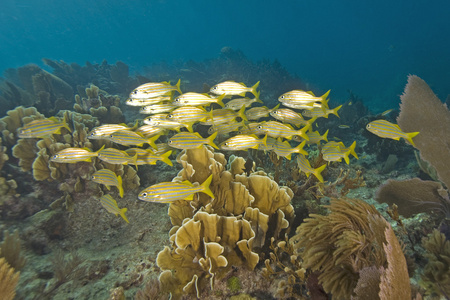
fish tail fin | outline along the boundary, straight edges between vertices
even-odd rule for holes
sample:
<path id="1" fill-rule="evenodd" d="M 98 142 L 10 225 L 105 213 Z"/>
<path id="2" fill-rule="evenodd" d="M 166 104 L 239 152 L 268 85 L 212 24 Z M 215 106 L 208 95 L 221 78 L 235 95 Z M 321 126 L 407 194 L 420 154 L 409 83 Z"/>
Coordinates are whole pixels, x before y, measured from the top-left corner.
<path id="1" fill-rule="evenodd" d="M 120 209 L 119 213 L 122 218 L 128 223 L 129 223 L 129 221 L 125 215 L 125 213 L 126 213 L 128 209 L 127 208 L 124 208 Z"/>
<path id="2" fill-rule="evenodd" d="M 279 104 L 278 104 L 273 108 L 269 110 L 271 112 L 279 108 L 281 104 L 280 102 Z"/>
<path id="3" fill-rule="evenodd" d="M 181 94 L 182 94 L 180 87 L 181 81 L 181 80 L 180 78 L 175 86 L 177 91 Z"/>
<path id="4" fill-rule="evenodd" d="M 213 175 L 212 174 L 201 184 L 202 190 L 202 192 L 206 194 L 212 198 L 213 199 L 214 199 L 214 195 L 210 189 L 210 185 L 212 180 Z"/>
<path id="5" fill-rule="evenodd" d="M 136 130 L 139 126 L 139 120 L 136 120 L 135 125 L 134 123 L 133 127 L 132 127 L 129 129 L 133 131 Z"/>
<path id="6" fill-rule="evenodd" d="M 342 155 L 344 155 L 343 157 L 346 163 L 349 164 L 349 156 L 351 152 L 351 150 L 349 150 Z"/>
<path id="7" fill-rule="evenodd" d="M 157 147 L 155 143 L 155 142 L 160 136 L 160 134 L 158 134 L 148 139 L 147 142 L 153 149 L 157 149 Z"/>
<path id="8" fill-rule="evenodd" d="M 284 157 L 287 158 L 285 159 L 291 160 L 291 157 L 292 153 L 290 153 Z"/>
<path id="9" fill-rule="evenodd" d="M 97 154 L 105 148 L 105 143 L 100 149 L 94 152 L 95 153 L 98 155 L 95 156 L 97 156 L 99 155 Z"/>
<path id="10" fill-rule="evenodd" d="M 70 128 L 68 123 L 67 123 L 65 118 L 64 118 L 62 123 L 62 127 L 66 128 L 69 132 L 72 132 L 71 128 Z"/>
<path id="11" fill-rule="evenodd" d="M 324 182 L 323 178 L 321 174 L 321 172 L 325 169 L 327 165 L 325 164 L 321 166 L 313 170 L 315 171 L 313 173 L 317 179 L 322 183 Z"/>
<path id="12" fill-rule="evenodd" d="M 296 134 L 300 136 L 307 141 L 309 141 L 309 137 L 306 133 L 311 126 L 311 123 L 308 122 L 303 128 L 297 131 L 296 130 Z"/>
<path id="13" fill-rule="evenodd" d="M 120 197 L 123 198 L 124 192 L 122 184 L 123 182 L 122 183 L 122 178 L 119 174 L 117 177 L 118 182 L 118 186 L 117 186 L 118 188 Z"/>
<path id="14" fill-rule="evenodd" d="M 223 100 L 226 95 L 227 94 L 223 94 L 217 97 L 217 104 L 219 104 L 223 109 L 225 106 L 223 102 Z M 211 117 L 212 119 L 212 116 Z"/>
<path id="15" fill-rule="evenodd" d="M 206 139 L 208 144 L 209 145 L 216 149 L 220 149 L 218 147 L 214 142 L 214 140 L 218 134 L 218 131 L 215 132 L 210 136 Z"/>
<path id="16" fill-rule="evenodd" d="M 332 109 L 331 113 L 334 114 L 339 118 L 341 117 L 338 115 L 338 110 L 343 106 L 341 105 L 337 107 L 333 109 Z"/>
<path id="17" fill-rule="evenodd" d="M 257 91 L 255 96 L 256 100 L 256 102 L 261 103 L 265 103 L 259 98 L 260 96 L 260 91 Z"/>
<path id="18" fill-rule="evenodd" d="M 183 123 L 183 126 L 191 133 L 193 133 L 193 124 L 195 123 L 190 122 L 192 123 Z"/>
<path id="19" fill-rule="evenodd" d="M 421 132 L 413 132 L 409 133 L 406 133 L 406 137 L 405 138 L 412 146 L 416 147 L 412 139 L 414 137 L 420 133 Z"/>
<path id="20" fill-rule="evenodd" d="M 329 99 L 325 99 L 327 100 L 323 100 L 322 105 L 324 107 L 327 109 L 329 109 L 328 102 L 329 104 Z"/>
<path id="21" fill-rule="evenodd" d="M 325 101 L 326 101 L 326 100 L 328 97 L 331 90 L 328 90 L 326 93 L 321 96 L 322 100 Z"/>
<path id="22" fill-rule="evenodd" d="M 238 114 L 241 119 L 245 121 L 249 121 L 248 120 L 245 114 L 245 107 L 246 109 L 245 105 L 243 105 L 238 112 Z"/>
<path id="23" fill-rule="evenodd" d="M 356 142 L 355 140 L 349 148 L 350 154 L 351 154 L 357 159 L 359 159 L 358 156 L 355 151 L 356 143 Z"/>
<path id="24" fill-rule="evenodd" d="M 327 137 L 329 130 L 328 128 L 327 131 L 322 135 L 321 139 L 327 142 L 328 142 L 328 138 Z"/>
<path id="25" fill-rule="evenodd" d="M 262 140 L 263 143 L 267 150 L 267 141 L 268 135 L 266 132 L 266 134 Z"/>
<path id="26" fill-rule="evenodd" d="M 138 163 L 137 162 L 138 154 L 136 153 L 134 157 L 132 159 L 134 163 L 134 164 L 136 167 L 136 172 L 138 169 Z"/>
<path id="27" fill-rule="evenodd" d="M 173 164 L 171 160 L 169 158 L 170 154 L 171 156 L 172 150 L 170 150 L 161 155 L 160 160 L 169 165 L 169 166 L 173 166 Z"/>
<path id="28" fill-rule="evenodd" d="M 304 140 L 296 147 L 295 147 L 293 152 L 300 153 L 298 154 L 308 155 L 308 152 L 307 152 L 303 149 L 306 143 L 306 140 Z"/>
<path id="29" fill-rule="evenodd" d="M 256 89 L 257 89 L 260 83 L 260 82 L 259 80 L 256 84 L 251 87 L 251 93 L 257 97 L 258 99 L 259 93 L 258 95 Z"/>

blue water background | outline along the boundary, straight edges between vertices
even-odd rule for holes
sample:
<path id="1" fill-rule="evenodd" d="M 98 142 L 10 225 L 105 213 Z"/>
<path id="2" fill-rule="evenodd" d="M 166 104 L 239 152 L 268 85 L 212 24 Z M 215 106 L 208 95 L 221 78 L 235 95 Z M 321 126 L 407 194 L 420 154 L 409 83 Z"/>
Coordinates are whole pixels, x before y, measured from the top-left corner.
<path id="1" fill-rule="evenodd" d="M 331 98 L 342 102 L 348 98 L 348 89 L 363 98 L 373 110 L 378 111 L 398 106 L 398 96 L 402 92 L 408 74 L 416 74 L 425 79 L 443 101 L 450 92 L 450 0 L 424 1 L 334 1 L 197 1 L 77 0 L 2 0 L 0 6 L 0 71 L 30 63 L 42 64 L 42 57 L 82 64 L 86 61 L 98 63 L 105 59 L 110 63 L 120 60 L 130 65 L 132 71 L 141 71 L 143 66 L 164 61 L 194 60 L 199 61 L 217 57 L 224 46 L 242 50 L 249 59 L 256 61 L 265 58 L 276 59 L 292 73 L 299 76 L 314 87 L 317 93 L 332 89 Z"/>

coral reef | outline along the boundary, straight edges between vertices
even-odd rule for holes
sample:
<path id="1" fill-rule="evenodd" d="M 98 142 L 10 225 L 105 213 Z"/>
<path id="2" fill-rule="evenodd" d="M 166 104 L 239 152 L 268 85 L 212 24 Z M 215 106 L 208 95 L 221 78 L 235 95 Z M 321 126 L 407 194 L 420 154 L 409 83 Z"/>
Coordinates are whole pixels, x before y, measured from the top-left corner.
<path id="1" fill-rule="evenodd" d="M 17 270 L 21 270 L 25 265 L 26 261 L 21 250 L 21 243 L 17 229 L 11 236 L 6 229 L 3 234 L 4 234 L 3 242 L 0 245 L 0 256 L 4 257 L 11 267 Z"/>
<path id="2" fill-rule="evenodd" d="M 318 278 L 324 289 L 338 299 L 349 299 L 353 296 L 365 294 L 359 291 L 359 287 L 367 287 L 384 281 L 387 286 L 381 286 L 377 293 L 381 299 L 395 299 L 393 298 L 383 298 L 382 294 L 390 293 L 395 289 L 403 290 L 406 296 L 410 290 L 406 261 L 400 246 L 389 224 L 374 207 L 360 200 L 347 198 L 332 199 L 329 206 L 330 212 L 327 216 L 311 214 L 297 229 L 296 234 L 292 239 L 294 246 L 303 260 L 302 267 L 321 272 Z M 363 270 L 380 273 L 365 276 Z M 411 299 L 410 298 L 395 298 L 398 299 Z"/>
<path id="3" fill-rule="evenodd" d="M 176 159 L 184 167 L 173 180 L 179 182 L 186 180 L 193 182 L 202 182 L 212 174 L 213 178 L 211 189 L 216 197 L 212 200 L 205 195 L 200 195 L 191 202 L 179 201 L 170 204 L 169 215 L 174 226 L 170 232 L 171 248 L 167 247 L 157 255 L 157 264 L 163 271 L 160 276 L 162 290 L 171 292 L 174 297 L 178 297 L 187 292 L 198 296 L 207 285 L 213 288 L 215 280 L 223 277 L 232 266 L 246 266 L 250 271 L 254 269 L 259 260 L 259 254 L 265 246 L 267 249 L 271 238 L 277 239 L 285 234 L 294 216 L 294 211 L 290 202 L 294 194 L 288 187 L 280 187 L 264 173 L 260 171 L 246 175 L 243 168 L 236 167 L 245 163 L 241 157 L 235 157 L 229 164 L 229 170 L 225 169 L 227 162 L 223 154 L 214 152 L 212 148 L 206 146 L 192 150 L 183 150 Z"/>
<path id="4" fill-rule="evenodd" d="M 426 295 L 430 295 L 448 298 L 450 297 L 450 241 L 446 239 L 445 235 L 436 230 L 434 230 L 429 236 L 428 238 L 423 240 L 423 245 L 427 252 L 425 255 L 428 260 L 428 262 L 424 269 L 421 279 L 421 284 L 425 289 Z"/>
<path id="5" fill-rule="evenodd" d="M 10 267 L 4 258 L 0 258 L 0 295 L 2 299 L 7 300 L 13 300 L 16 294 L 16 286 L 19 280 L 20 272 L 14 272 L 14 268 Z"/>
<path id="6" fill-rule="evenodd" d="M 98 118 L 101 123 L 119 123 L 124 122 L 124 117 L 119 107 L 120 101 L 120 97 L 115 95 L 109 95 L 105 92 L 100 90 L 97 86 L 91 84 L 90 87 L 85 89 L 86 98 L 79 95 L 75 96 L 75 102 L 73 109 L 77 112 L 83 114 L 90 114 L 95 117 Z"/>
<path id="7" fill-rule="evenodd" d="M 450 169 L 448 163 L 450 160 L 450 151 L 448 151 L 450 143 L 450 113 L 447 107 L 436 96 L 427 84 L 423 80 L 416 76 L 410 75 L 404 92 L 401 96 L 400 113 L 397 119 L 398 124 L 404 132 L 421 132 L 414 139 L 415 146 L 420 152 L 420 158 L 433 166 L 436 170 L 439 180 L 443 182 L 448 189 L 450 186 Z"/>
<path id="8" fill-rule="evenodd" d="M 447 192 L 443 187 L 441 183 L 433 181 L 425 181 L 418 178 L 412 178 L 414 179 L 398 180 L 389 179 L 382 185 L 378 189 L 374 198 L 379 202 L 387 203 L 390 207 L 395 203 L 398 207 L 398 211 L 400 215 L 408 218 L 415 214 L 423 212 L 438 211 L 442 212 L 446 215 L 450 215 L 450 200 Z"/>
<path id="9" fill-rule="evenodd" d="M 18 68 L 17 70 L 9 69 L 6 73 L 6 80 L 3 88 L 1 88 L 6 96 L 7 101 L 14 106 L 20 105 L 33 106 L 48 116 L 56 114 L 59 110 L 70 108 L 72 102 L 73 90 L 69 84 L 60 78 L 42 69 L 36 65 L 32 64 Z M 7 107 L 10 109 L 13 107 Z"/>

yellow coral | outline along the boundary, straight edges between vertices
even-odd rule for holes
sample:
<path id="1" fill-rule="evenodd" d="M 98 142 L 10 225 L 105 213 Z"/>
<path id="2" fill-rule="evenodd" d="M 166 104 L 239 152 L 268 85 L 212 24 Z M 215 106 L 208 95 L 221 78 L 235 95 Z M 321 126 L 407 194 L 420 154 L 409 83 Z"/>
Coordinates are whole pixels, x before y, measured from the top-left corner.
<path id="1" fill-rule="evenodd" d="M 13 300 L 15 296 L 16 292 L 16 286 L 19 280 L 20 272 L 14 273 L 14 269 L 8 264 L 4 258 L 0 258 L 0 298 L 4 300 Z"/>

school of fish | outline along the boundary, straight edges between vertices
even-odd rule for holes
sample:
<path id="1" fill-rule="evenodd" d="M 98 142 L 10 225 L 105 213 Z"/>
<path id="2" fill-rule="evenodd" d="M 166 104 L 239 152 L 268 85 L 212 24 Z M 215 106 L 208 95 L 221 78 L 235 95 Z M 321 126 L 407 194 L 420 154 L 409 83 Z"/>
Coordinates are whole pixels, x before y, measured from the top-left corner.
<path id="1" fill-rule="evenodd" d="M 250 87 L 233 81 L 227 81 L 216 84 L 211 88 L 209 93 L 181 92 L 179 79 L 177 84 L 151 82 L 139 86 L 132 91 L 126 101 L 126 105 L 139 107 L 139 112 L 146 115 L 140 127 L 138 120 L 133 127 L 122 124 L 104 124 L 93 129 L 88 134 L 88 138 L 108 140 L 127 149 L 123 150 L 113 147 L 103 147 L 96 152 L 86 148 L 66 148 L 53 155 L 50 160 L 56 163 L 66 163 L 89 162 L 96 158 L 111 164 L 140 165 L 148 164 L 153 165 L 160 161 L 172 166 L 172 162 L 169 157 L 176 149 L 193 149 L 208 145 L 216 149 L 231 151 L 254 149 L 265 151 L 272 151 L 277 155 L 290 160 L 295 153 L 299 171 L 308 175 L 313 174 L 320 182 L 324 182 L 321 172 L 326 168 L 326 164 L 313 168 L 307 158 L 308 152 L 303 148 L 318 145 L 324 160 L 328 162 L 343 161 L 349 164 L 349 154 L 358 159 L 355 149 L 356 141 L 347 148 L 342 142 L 328 141 L 328 130 L 322 134 L 312 129 L 313 123 L 319 118 L 333 114 L 339 117 L 338 112 L 342 105 L 332 109 L 328 107 L 328 97 L 330 90 L 321 96 L 315 96 L 312 91 L 293 90 L 285 93 L 278 97 L 279 104 L 273 108 L 262 106 L 251 107 L 256 103 L 263 104 L 258 90 L 259 82 Z M 201 192 L 215 198 L 209 188 L 212 179 L 211 175 L 204 183 L 176 182 L 162 182 L 146 188 L 140 192 L 138 198 L 144 201 L 166 203 L 181 200 L 193 200 L 195 194 Z M 23 138 L 41 138 L 60 133 L 62 128 L 71 131 L 67 123 L 51 116 L 51 118 L 32 121 L 18 130 L 18 137 Z M 377 120 L 367 124 L 367 130 L 383 138 L 399 139 L 403 138 L 413 145 L 412 138 L 419 133 L 405 133 L 396 125 L 384 120 Z M 91 180 L 104 186 L 109 190 L 111 185 L 117 187 L 120 197 L 123 197 L 122 178 L 109 169 L 100 169 L 93 174 Z M 128 223 L 125 213 L 127 208 L 119 208 L 116 201 L 109 195 L 104 195 L 98 201 L 109 212 L 121 217 Z M 210 127 L 207 131 L 210 136 L 204 137 L 194 130 L 197 124 Z M 217 146 L 215 140 L 218 135 L 222 136 L 224 141 Z M 163 135 L 165 142 L 156 143 Z M 254 98 L 246 97 L 250 93 Z M 288 108 L 280 108 L 280 104 Z"/>

